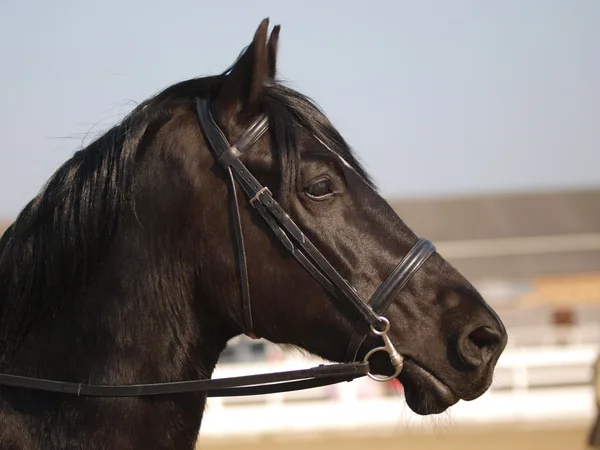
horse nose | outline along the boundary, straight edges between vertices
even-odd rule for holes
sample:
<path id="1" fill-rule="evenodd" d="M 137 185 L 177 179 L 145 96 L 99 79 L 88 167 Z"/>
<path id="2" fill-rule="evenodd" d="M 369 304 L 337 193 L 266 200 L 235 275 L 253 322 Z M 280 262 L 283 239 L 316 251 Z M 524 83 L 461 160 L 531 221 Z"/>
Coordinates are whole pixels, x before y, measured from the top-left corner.
<path id="1" fill-rule="evenodd" d="M 502 323 L 498 321 L 494 321 L 489 323 L 485 324 L 467 326 L 460 334 L 457 343 L 457 350 L 463 362 L 473 368 L 484 368 L 488 366 L 491 361 L 495 361 L 506 345 L 507 339 L 506 331 Z"/>

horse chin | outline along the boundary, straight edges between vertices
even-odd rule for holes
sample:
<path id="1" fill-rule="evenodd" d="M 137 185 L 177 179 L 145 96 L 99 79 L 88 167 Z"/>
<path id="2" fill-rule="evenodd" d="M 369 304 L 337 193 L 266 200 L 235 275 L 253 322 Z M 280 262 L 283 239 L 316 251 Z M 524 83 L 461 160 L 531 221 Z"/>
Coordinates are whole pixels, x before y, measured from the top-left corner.
<path id="1" fill-rule="evenodd" d="M 434 375 L 411 359 L 405 359 L 403 369 L 401 373 L 398 377 L 399 381 L 403 384 L 406 401 L 411 410 L 420 415 L 425 415 L 440 414 L 453 405 L 457 403 L 460 398 L 444 383 Z"/>

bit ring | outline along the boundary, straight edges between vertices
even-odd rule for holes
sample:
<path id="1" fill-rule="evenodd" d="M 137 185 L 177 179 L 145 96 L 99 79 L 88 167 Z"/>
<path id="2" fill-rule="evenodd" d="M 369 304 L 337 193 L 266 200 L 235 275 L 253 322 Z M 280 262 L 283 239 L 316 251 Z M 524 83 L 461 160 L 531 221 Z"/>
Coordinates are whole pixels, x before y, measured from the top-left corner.
<path id="1" fill-rule="evenodd" d="M 384 330 L 378 330 L 372 325 L 370 326 L 372 334 L 382 337 L 384 345 L 379 347 L 374 348 L 367 353 L 364 358 L 363 361 L 368 363 L 370 357 L 377 352 L 382 351 L 386 352 L 389 356 L 391 362 L 395 369 L 394 373 L 392 375 L 388 376 L 379 375 L 368 372 L 367 376 L 373 380 L 383 382 L 395 379 L 401 372 L 403 368 L 403 356 L 396 350 L 387 334 L 389 332 L 390 326 L 389 320 L 381 315 L 380 320 L 384 325 Z"/>

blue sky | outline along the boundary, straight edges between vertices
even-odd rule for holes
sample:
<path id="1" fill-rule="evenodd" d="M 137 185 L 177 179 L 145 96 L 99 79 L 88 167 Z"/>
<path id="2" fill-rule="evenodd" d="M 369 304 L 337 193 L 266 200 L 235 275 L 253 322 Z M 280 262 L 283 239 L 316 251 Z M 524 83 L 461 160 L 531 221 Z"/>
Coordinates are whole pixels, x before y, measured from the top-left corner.
<path id="1" fill-rule="evenodd" d="M 100 2 L 3 0 L 0 5 L 0 84 L 0 216 L 13 217 L 32 198 L 58 166 L 76 150 L 123 117 L 136 103 L 181 79 L 222 72 L 249 42 L 262 17 L 271 17 L 271 24 L 282 24 L 278 72 L 287 83 L 316 100 L 355 149 L 387 197 L 416 196 L 600 186 L 600 2 L 596 0 L 414 1 L 252 1 L 206 2 L 195 0 L 161 2 L 104 0 Z"/>

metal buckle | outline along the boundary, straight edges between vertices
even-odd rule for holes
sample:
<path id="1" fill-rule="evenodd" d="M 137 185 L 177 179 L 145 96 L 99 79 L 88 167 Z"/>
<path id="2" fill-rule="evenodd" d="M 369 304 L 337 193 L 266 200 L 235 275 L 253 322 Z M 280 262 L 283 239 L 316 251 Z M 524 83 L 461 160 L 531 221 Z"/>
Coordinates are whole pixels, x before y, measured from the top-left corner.
<path id="1" fill-rule="evenodd" d="M 263 187 L 257 192 L 255 196 L 250 199 L 250 203 L 253 207 L 254 206 L 254 202 L 259 201 L 260 201 L 260 196 L 265 193 L 267 193 L 271 195 L 272 197 L 272 194 L 268 187 Z"/>
<path id="2" fill-rule="evenodd" d="M 373 380 L 383 382 L 395 379 L 401 372 L 403 368 L 404 357 L 396 350 L 387 334 L 390 328 L 390 324 L 386 317 L 381 316 L 379 319 L 384 325 L 384 329 L 381 331 L 377 330 L 372 324 L 370 327 L 372 333 L 383 338 L 384 346 L 374 348 L 367 353 L 364 358 L 363 361 L 368 363 L 369 358 L 375 353 L 379 351 L 385 351 L 389 356 L 391 362 L 395 369 L 394 375 L 389 376 L 385 376 L 373 374 L 368 371 L 367 376 Z"/>

